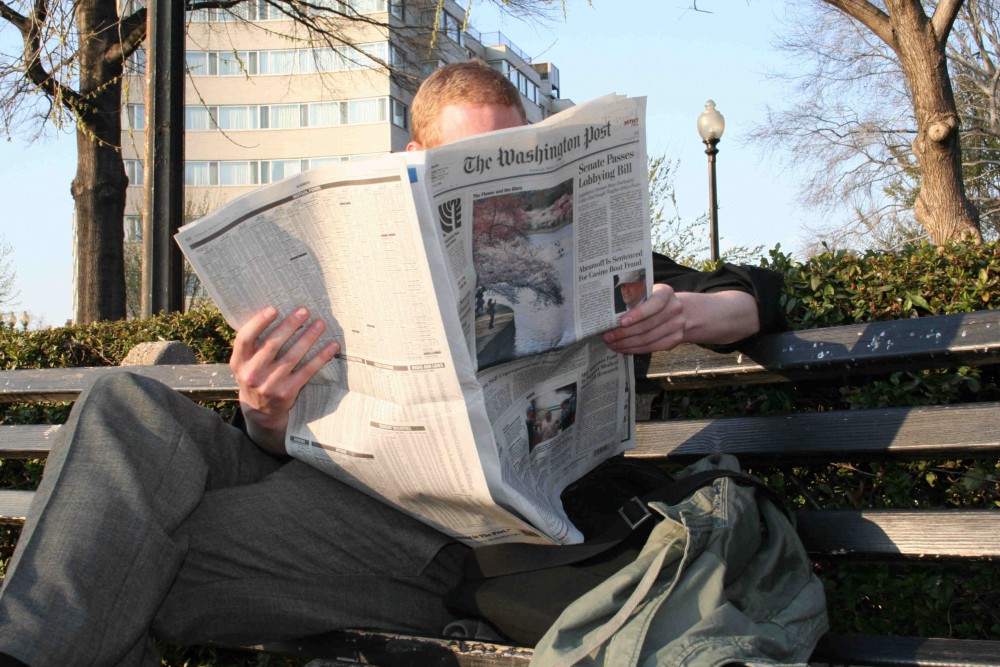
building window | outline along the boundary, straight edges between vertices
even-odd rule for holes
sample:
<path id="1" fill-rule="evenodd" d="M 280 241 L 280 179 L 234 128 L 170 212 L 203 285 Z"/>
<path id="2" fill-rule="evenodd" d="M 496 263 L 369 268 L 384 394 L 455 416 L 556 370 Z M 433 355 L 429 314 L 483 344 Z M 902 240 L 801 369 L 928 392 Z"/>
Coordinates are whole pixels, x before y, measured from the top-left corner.
<path id="1" fill-rule="evenodd" d="M 403 129 L 408 129 L 408 109 L 406 105 L 399 101 L 391 97 L 392 115 L 392 123 L 397 126 Z"/>
<path id="2" fill-rule="evenodd" d="M 462 30 L 463 22 L 445 10 L 441 10 L 437 27 L 439 32 L 443 34 L 452 41 L 459 45 L 463 45 L 462 34 Z"/>
<path id="3" fill-rule="evenodd" d="M 185 131 L 230 131 L 268 129 L 291 129 L 329 127 L 352 124 L 369 124 L 390 120 L 404 129 L 408 127 L 407 116 L 408 108 L 398 100 L 382 97 L 343 101 L 315 102 L 298 104 L 270 105 L 190 106 L 185 108 Z M 126 105 L 123 114 L 128 122 L 128 114 L 136 113 L 142 124 L 143 105 Z M 388 110 L 391 100 L 391 119 Z"/>
<path id="4" fill-rule="evenodd" d="M 298 159 L 293 159 L 289 160 L 270 160 L 270 181 L 273 182 L 298 173 L 303 171 L 302 160 Z"/>
<path id="5" fill-rule="evenodd" d="M 358 14 L 380 13 L 385 12 L 387 8 L 387 4 L 386 0 L 349 0 L 346 4 Z"/>
<path id="6" fill-rule="evenodd" d="M 244 21 L 291 20 L 290 16 L 266 0 L 249 0 L 227 8 L 193 10 L 188 12 L 189 20 L 194 23 Z M 391 1 L 387 0 L 313 0 L 307 5 L 302 5 L 301 10 L 311 9 L 314 16 L 328 16 L 333 12 L 351 12 L 357 15 L 389 12 L 393 16 L 402 20 L 404 16 L 403 4 L 402 0 Z"/>
<path id="7" fill-rule="evenodd" d="M 193 76 L 204 76 L 208 75 L 208 52 L 195 52 L 189 51 L 185 53 L 185 63 L 187 71 Z"/>
<path id="8" fill-rule="evenodd" d="M 223 161 L 219 163 L 219 184 L 225 186 L 246 186 L 258 184 L 258 163 L 255 161 Z"/>
<path id="9" fill-rule="evenodd" d="M 237 4 L 229 8 L 207 9 L 192 10 L 188 12 L 189 19 L 192 23 L 247 21 L 288 20 L 287 15 L 280 11 L 279 7 L 272 6 L 265 0 L 249 0 L 245 2 Z M 318 0 L 314 3 L 321 6 L 322 2 Z"/>
<path id="10" fill-rule="evenodd" d="M 269 108 L 269 127 L 272 129 L 295 129 L 301 127 L 301 116 L 300 105 L 296 104 L 294 105 L 271 105 Z"/>
<path id="11" fill-rule="evenodd" d="M 145 129 L 145 104 L 125 104 L 123 111 L 124 130 L 135 130 L 140 131 Z"/>
<path id="12" fill-rule="evenodd" d="M 308 105 L 309 113 L 309 127 L 326 127 L 344 124 L 345 120 L 345 111 L 341 102 L 324 102 L 322 103 L 313 103 Z"/>
<path id="13" fill-rule="evenodd" d="M 314 168 L 342 162 L 347 160 L 347 157 L 338 156 L 334 157 L 314 158 L 309 159 L 310 168 Z"/>
<path id="14" fill-rule="evenodd" d="M 249 56 L 247 51 L 238 51 L 236 52 L 220 52 L 217 54 L 210 54 L 210 73 L 211 71 L 211 55 L 216 55 L 218 66 L 217 74 L 220 76 L 230 76 L 252 74 L 256 74 L 256 72 L 250 71 L 248 67 Z"/>
<path id="15" fill-rule="evenodd" d="M 147 54 L 144 48 L 140 47 L 128 58 L 126 66 L 126 72 L 136 75 L 144 75 L 146 71 Z"/>
<path id="16" fill-rule="evenodd" d="M 126 214 L 124 217 L 124 225 L 125 241 L 134 243 L 142 240 L 142 215 L 130 215 Z"/>
<path id="17" fill-rule="evenodd" d="M 298 52 L 293 50 L 260 51 L 258 61 L 260 74 L 279 75 L 293 74 L 298 72 Z"/>
<path id="18" fill-rule="evenodd" d="M 185 130 L 190 131 L 201 131 L 214 130 L 217 126 L 215 120 L 218 114 L 218 109 L 214 107 L 188 106 L 185 109 Z"/>
<path id="19" fill-rule="evenodd" d="M 187 161 L 185 164 L 185 185 L 192 186 L 210 186 L 219 184 L 219 175 L 218 162 L 212 161 Z"/>
<path id="20" fill-rule="evenodd" d="M 118 4 L 120 8 L 119 13 L 119 17 L 126 17 L 145 7 L 146 5 L 146 0 L 120 0 Z"/>
<path id="21" fill-rule="evenodd" d="M 135 159 L 125 159 L 124 162 L 125 171 L 129 182 L 129 186 L 144 186 L 144 170 L 142 161 Z"/>
<path id="22" fill-rule="evenodd" d="M 540 99 L 538 86 L 525 74 L 505 60 L 489 61 L 489 65 L 495 70 L 505 75 L 514 85 L 519 91 L 523 95 L 531 102 L 538 104 Z"/>
<path id="23" fill-rule="evenodd" d="M 430 75 L 437 69 L 444 66 L 447 63 L 439 58 L 434 60 L 429 60 L 421 62 L 421 72 L 425 77 Z"/>
<path id="24" fill-rule="evenodd" d="M 258 129 L 258 120 L 259 116 L 258 107 L 249 105 L 218 106 L 216 118 L 218 127 L 223 130 L 237 130 Z"/>
<path id="25" fill-rule="evenodd" d="M 353 125 L 356 124 L 364 124 L 382 122 L 386 120 L 386 98 L 377 98 L 375 99 L 352 100 L 348 102 L 348 123 Z"/>
<path id="26" fill-rule="evenodd" d="M 388 49 L 389 57 L 388 64 L 392 67 L 399 69 L 403 68 L 406 63 L 406 59 L 403 51 L 393 44 L 390 44 Z"/>
<path id="27" fill-rule="evenodd" d="M 192 76 L 216 76 L 281 75 L 345 71 L 380 67 L 390 59 L 402 57 L 398 53 L 390 56 L 389 45 L 385 41 L 361 44 L 354 47 L 343 47 L 316 49 L 255 51 L 212 51 L 206 52 L 192 51 L 186 52 L 186 67 Z"/>

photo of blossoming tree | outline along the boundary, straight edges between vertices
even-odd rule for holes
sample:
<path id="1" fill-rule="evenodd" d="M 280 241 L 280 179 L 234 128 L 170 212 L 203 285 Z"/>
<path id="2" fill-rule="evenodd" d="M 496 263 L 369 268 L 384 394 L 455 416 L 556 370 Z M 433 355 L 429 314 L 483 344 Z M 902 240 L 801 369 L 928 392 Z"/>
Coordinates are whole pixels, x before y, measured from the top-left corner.
<path id="1" fill-rule="evenodd" d="M 477 277 L 476 308 L 477 315 L 476 340 L 480 368 L 572 343 L 573 329 L 572 316 L 567 304 L 566 286 L 571 286 L 572 253 L 573 182 L 571 178 L 549 189 L 499 194 L 477 199 L 473 204 L 473 259 Z"/>

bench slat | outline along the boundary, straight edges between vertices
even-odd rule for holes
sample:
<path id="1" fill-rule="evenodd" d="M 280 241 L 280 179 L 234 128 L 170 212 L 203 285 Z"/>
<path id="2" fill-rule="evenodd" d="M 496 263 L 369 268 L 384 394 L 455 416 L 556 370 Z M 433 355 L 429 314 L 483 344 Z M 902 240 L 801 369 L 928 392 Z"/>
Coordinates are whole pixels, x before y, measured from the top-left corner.
<path id="1" fill-rule="evenodd" d="M 11 523 L 20 523 L 25 520 L 31 501 L 34 495 L 34 491 L 23 491 L 7 489 L 0 489 L 0 523 L 8 524 Z"/>
<path id="2" fill-rule="evenodd" d="M 796 512 L 798 531 L 809 552 L 816 555 L 860 555 L 926 557 L 979 557 L 1000 556 L 1000 511 L 992 510 L 825 510 Z M 19 523 L 24 521 L 33 492 L 27 491 L 0 490 L 0 523 Z"/>
<path id="3" fill-rule="evenodd" d="M 820 640 L 810 662 L 850 665 L 869 665 L 877 667 L 895 667 L 901 665 L 910 665 L 934 667 L 1000 666 L 1000 641 L 851 635 L 827 635 Z"/>
<path id="4" fill-rule="evenodd" d="M 530 649 L 470 640 L 439 639 L 403 636 L 393 634 L 358 631 L 344 631 L 288 642 L 276 642 L 250 648 L 280 654 L 343 661 L 351 665 L 356 663 L 378 665 L 382 667 L 444 666 L 455 667 L 516 667 L 527 666 L 533 651 Z"/>
<path id="5" fill-rule="evenodd" d="M 38 459 L 47 458 L 56 434 L 61 427 L 57 425 L 8 425 L 0 427 L 0 458 L 13 459 Z"/>
<path id="6" fill-rule="evenodd" d="M 640 422 L 637 426 L 637 447 L 627 455 L 639 458 L 695 458 L 721 452 L 750 457 L 780 457 L 784 460 L 833 460 L 859 456 L 900 455 L 911 457 L 982 456 L 1000 453 L 1000 436 L 995 429 L 1000 402 L 961 405 L 802 413 L 781 416 Z M 0 426 L 0 458 L 45 458 L 60 427 L 55 425 Z"/>
<path id="7" fill-rule="evenodd" d="M 235 399 L 237 385 L 228 364 L 199 364 L 197 365 L 104 367 L 52 369 L 21 369 L 9 371 L 0 371 L 0 402 L 50 402 L 75 400 L 81 391 L 102 376 L 113 373 L 130 372 L 156 379 L 196 400 Z"/>
<path id="8" fill-rule="evenodd" d="M 822 377 L 847 372 L 870 374 L 893 371 L 995 363 L 1000 355 L 1000 310 L 918 318 L 781 333 L 763 337 L 740 352 L 723 354 L 685 344 L 672 351 L 653 355 L 647 376 L 671 390 L 729 385 L 735 383 L 753 384 Z"/>
<path id="9" fill-rule="evenodd" d="M 294 642 L 271 643 L 250 648 L 293 656 L 316 657 L 329 660 L 339 659 L 351 663 L 377 664 L 383 667 L 410 667 L 414 664 L 465 667 L 518 667 L 528 664 L 532 653 L 529 649 L 472 641 L 448 640 L 400 636 L 386 633 L 356 632 L 347 631 L 333 633 Z M 843 664 L 888 667 L 907 665 L 926 667 L 1000 667 L 1000 642 L 996 641 L 856 635 L 825 635 L 810 658 L 810 664 Z"/>
<path id="10" fill-rule="evenodd" d="M 877 409 L 788 414 L 779 416 L 642 422 L 637 425 L 637 447 L 628 455 L 642 458 L 679 457 L 699 458 L 705 455 L 721 452 L 742 456 L 780 457 L 784 460 L 805 460 L 828 461 L 860 456 L 897 455 L 926 458 L 952 456 L 986 456 L 1000 452 L 1000 431 L 996 428 L 1000 402 L 941 406 Z"/>
<path id="11" fill-rule="evenodd" d="M 744 351 L 722 354 L 687 344 L 671 352 L 654 354 L 648 376 L 674 389 L 703 387 L 738 382 L 749 384 L 815 377 L 847 371 L 881 372 L 903 368 L 928 368 L 996 363 L 1000 353 L 1000 310 L 918 318 L 782 333 L 763 337 Z M 100 375 L 126 370 L 155 378 L 183 393 L 201 399 L 232 398 L 236 390 L 235 381 L 227 364 L 203 364 L 199 365 L 50 369 L 23 369 L 0 372 L 0 402 L 72 400 Z"/>
<path id="12" fill-rule="evenodd" d="M 864 555 L 889 556 L 979 558 L 1000 556 L 1000 510 L 821 510 L 796 512 L 797 530 L 808 551 L 817 555 Z"/>

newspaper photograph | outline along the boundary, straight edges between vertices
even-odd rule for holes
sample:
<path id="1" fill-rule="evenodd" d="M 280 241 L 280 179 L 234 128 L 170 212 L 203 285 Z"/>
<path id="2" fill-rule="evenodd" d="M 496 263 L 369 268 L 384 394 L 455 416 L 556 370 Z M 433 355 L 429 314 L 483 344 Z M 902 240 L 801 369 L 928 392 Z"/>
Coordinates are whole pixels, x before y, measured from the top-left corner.
<path id="1" fill-rule="evenodd" d="M 342 349 L 302 390 L 291 413 L 286 436 L 287 453 L 400 509 L 471 546 L 497 542 L 576 543 L 583 538 L 565 515 L 558 494 L 601 461 L 634 445 L 632 359 L 609 351 L 598 334 L 616 325 L 620 315 L 649 294 L 651 272 L 646 181 L 643 101 L 610 95 L 528 127 L 507 130 L 427 151 L 332 165 L 304 172 L 246 195 L 179 231 L 176 239 L 228 322 L 237 329 L 266 306 L 275 306 L 283 316 L 304 305 L 327 325 L 323 341 L 336 340 Z"/>

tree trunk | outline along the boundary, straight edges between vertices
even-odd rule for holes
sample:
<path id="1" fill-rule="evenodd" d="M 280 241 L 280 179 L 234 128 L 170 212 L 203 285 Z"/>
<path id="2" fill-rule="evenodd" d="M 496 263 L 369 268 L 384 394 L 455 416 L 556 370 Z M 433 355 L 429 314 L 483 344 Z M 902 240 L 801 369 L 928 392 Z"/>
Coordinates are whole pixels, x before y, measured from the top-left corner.
<path id="1" fill-rule="evenodd" d="M 895 49 L 910 86 L 918 134 L 913 143 L 913 149 L 920 166 L 921 186 L 915 205 L 915 218 L 927 231 L 935 244 L 964 239 L 981 240 L 977 209 L 967 200 L 963 180 L 959 139 L 959 118 L 948 71 L 944 40 L 938 39 L 918 0 L 887 0 L 886 4 L 896 41 Z"/>
<path id="2" fill-rule="evenodd" d="M 80 94 L 83 101 L 75 111 L 77 116 L 78 168 L 71 187 L 75 205 L 75 249 L 76 321 L 80 323 L 123 318 L 126 314 L 123 243 L 124 239 L 123 224 L 127 181 L 119 148 L 121 137 L 121 82 L 124 63 L 107 56 L 117 45 L 117 13 L 115 0 L 92 0 L 77 4 L 76 14 L 80 40 Z"/>

